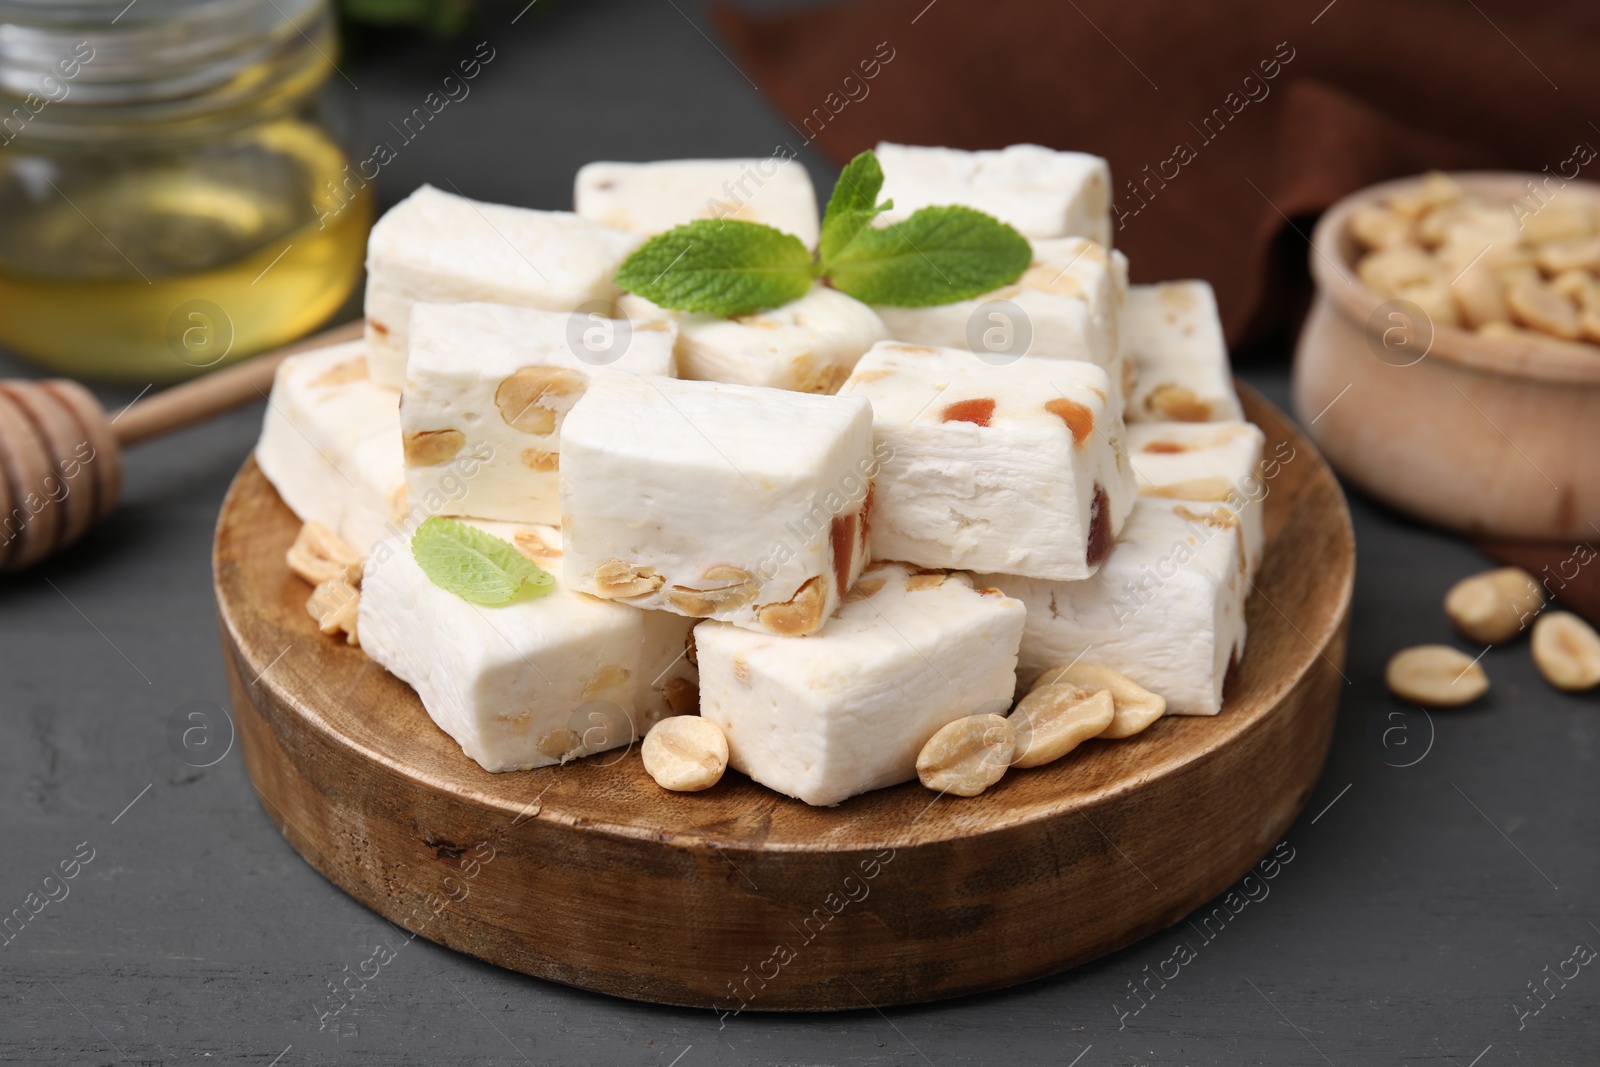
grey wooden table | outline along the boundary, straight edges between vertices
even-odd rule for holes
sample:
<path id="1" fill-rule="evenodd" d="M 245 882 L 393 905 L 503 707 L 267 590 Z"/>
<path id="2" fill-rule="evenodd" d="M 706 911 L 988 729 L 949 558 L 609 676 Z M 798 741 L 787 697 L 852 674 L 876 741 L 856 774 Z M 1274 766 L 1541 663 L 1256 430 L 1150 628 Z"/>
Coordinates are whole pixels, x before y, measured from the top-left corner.
<path id="1" fill-rule="evenodd" d="M 21 1063 L 494 1064 L 736 1065 L 1414 1065 L 1595 1064 L 1600 971 L 1586 965 L 1600 944 L 1596 699 L 1558 695 L 1536 676 L 1523 643 L 1485 656 L 1495 689 L 1477 708 L 1427 717 L 1391 702 L 1380 683 L 1386 657 L 1405 644 L 1452 639 L 1438 605 L 1449 583 L 1485 564 L 1470 548 L 1353 497 L 1359 559 L 1347 685 L 1329 768 L 1281 854 L 1293 856 L 1219 931 L 1184 924 L 1074 972 L 993 994 L 923 1007 L 808 1017 L 746 1014 L 721 1025 L 713 1013 L 633 1004 L 526 978 L 415 941 L 335 1015 L 329 993 L 396 931 L 318 877 L 283 841 L 256 803 L 236 750 L 200 757 L 177 740 L 191 710 L 226 705 L 211 597 L 209 539 L 221 496 L 257 433 L 261 410 L 252 408 L 132 451 L 123 510 L 75 552 L 0 588 L 0 841 L 0 913 L 44 906 L 0 946 L 0 1061 Z M 426 180 L 492 201 L 563 208 L 574 169 L 587 159 L 766 154 L 793 133 L 709 37 L 702 4 L 681 0 L 596 0 L 511 20 L 511 6 L 467 41 L 415 44 L 348 62 L 362 139 L 378 139 L 483 39 L 495 53 L 467 99 L 448 105 L 382 172 L 385 204 Z M 1245 377 L 1283 404 L 1287 372 L 1267 369 Z M 832 169 L 802 152 L 823 189 Z M 30 373 L 24 365 L 0 361 L 0 373 Z M 219 747 L 228 725 L 214 712 Z"/>

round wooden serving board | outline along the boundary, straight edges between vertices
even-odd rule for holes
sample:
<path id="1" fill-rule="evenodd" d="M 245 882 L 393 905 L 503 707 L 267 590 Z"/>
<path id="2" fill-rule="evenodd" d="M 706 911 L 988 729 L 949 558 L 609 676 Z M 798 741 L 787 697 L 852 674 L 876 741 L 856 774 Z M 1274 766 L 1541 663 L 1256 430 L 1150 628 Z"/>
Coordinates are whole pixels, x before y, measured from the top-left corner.
<path id="1" fill-rule="evenodd" d="M 1313 447 L 1266 401 L 1244 389 L 1246 414 L 1266 431 L 1268 456 L 1284 441 L 1294 452 L 1266 485 L 1268 552 L 1247 610 L 1249 643 L 1222 714 L 1209 718 L 1165 718 L 1132 740 L 1089 742 L 1052 766 L 1012 773 L 979 798 L 938 797 L 915 782 L 859 796 L 835 808 L 811 808 L 732 773 L 704 794 L 663 792 L 643 771 L 637 745 L 554 768 L 498 775 L 484 772 L 430 721 L 413 693 L 356 649 L 317 632 L 304 607 L 310 589 L 283 564 L 298 523 L 251 461 L 240 472 L 221 511 L 215 546 L 215 580 L 237 732 L 248 771 L 268 815 L 305 859 L 345 892 L 409 931 L 506 968 L 608 994 L 723 1011 L 849 1009 L 924 1001 L 1002 987 L 1081 964 L 1171 925 L 1238 879 L 1283 835 L 1314 789 L 1329 746 L 1341 680 L 1354 566 L 1352 527 L 1338 483 Z"/>

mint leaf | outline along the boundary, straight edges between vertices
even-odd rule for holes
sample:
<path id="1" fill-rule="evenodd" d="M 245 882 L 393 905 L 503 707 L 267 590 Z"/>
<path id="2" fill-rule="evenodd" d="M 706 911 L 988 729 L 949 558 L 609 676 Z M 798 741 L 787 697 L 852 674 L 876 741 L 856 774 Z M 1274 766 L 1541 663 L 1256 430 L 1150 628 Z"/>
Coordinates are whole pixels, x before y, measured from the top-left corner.
<path id="1" fill-rule="evenodd" d="M 821 228 L 819 251 L 824 271 L 831 262 L 877 215 L 893 206 L 892 200 L 877 205 L 876 200 L 883 184 L 883 173 L 875 153 L 869 150 L 855 156 L 841 173 L 826 208 Z"/>
<path id="2" fill-rule="evenodd" d="M 1015 281 L 1031 263 L 1032 254 L 1029 242 L 1011 227 L 982 212 L 962 206 L 923 207 L 904 221 L 882 229 L 865 228 L 827 264 L 832 286 L 868 304 L 914 307 L 951 303 L 977 296 Z"/>
<path id="3" fill-rule="evenodd" d="M 412 555 L 426 576 L 440 588 L 470 602 L 483 605 L 500 605 L 512 602 L 528 593 L 541 593 L 554 587 L 556 579 L 519 552 L 508 542 L 462 522 L 431 516 L 419 526 L 411 540 Z"/>
<path id="4" fill-rule="evenodd" d="M 783 304 L 807 294 L 816 273 L 811 254 L 797 237 L 763 224 L 734 220 L 698 220 L 653 237 L 624 261 L 615 278 L 617 285 L 666 308 L 725 316 L 742 315 Z"/>

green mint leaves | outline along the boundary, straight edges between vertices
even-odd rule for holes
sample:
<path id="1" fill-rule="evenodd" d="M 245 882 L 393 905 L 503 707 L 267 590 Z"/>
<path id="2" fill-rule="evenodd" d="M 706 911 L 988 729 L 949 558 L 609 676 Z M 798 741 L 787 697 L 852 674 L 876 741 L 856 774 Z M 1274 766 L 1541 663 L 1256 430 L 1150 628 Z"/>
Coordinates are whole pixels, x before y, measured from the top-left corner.
<path id="1" fill-rule="evenodd" d="M 914 307 L 951 303 L 977 296 L 1015 281 L 1031 263 L 1031 246 L 1015 229 L 977 210 L 954 205 L 919 209 L 904 221 L 879 229 L 870 223 L 893 202 L 877 203 L 884 177 L 874 152 L 858 154 L 844 169 L 825 209 L 816 262 L 797 238 L 766 225 L 736 220 L 701 220 L 674 228 L 647 241 L 621 265 L 615 284 L 666 308 L 725 316 L 746 315 L 800 298 L 818 277 L 826 278 L 833 287 L 868 304 Z"/>
<path id="2" fill-rule="evenodd" d="M 958 205 L 921 208 L 904 221 L 886 228 L 864 228 L 836 255 L 828 270 L 834 287 L 866 303 L 904 307 L 919 307 L 951 303 L 984 294 L 1016 280 L 1029 266 L 1032 256 L 1031 246 L 1017 231 L 980 211 Z"/>
<path id="3" fill-rule="evenodd" d="M 842 171 L 826 207 L 820 234 L 819 255 L 822 262 L 830 264 L 867 227 L 877 215 L 893 206 L 892 201 L 875 203 L 883 182 L 883 173 L 874 152 L 868 151 L 857 155 Z"/>
<path id="4" fill-rule="evenodd" d="M 728 316 L 744 314 L 796 300 L 810 289 L 816 270 L 810 253 L 797 237 L 766 225 L 734 220 L 700 220 L 674 228 L 649 240 L 623 263 L 616 276 L 616 284 L 666 308 Z"/>
<path id="5" fill-rule="evenodd" d="M 472 603 L 491 606 L 507 604 L 528 594 L 542 593 L 554 587 L 556 579 L 519 552 L 508 542 L 464 523 L 446 518 L 430 517 L 420 524 L 411 540 L 412 555 L 426 576 L 437 586 Z"/>

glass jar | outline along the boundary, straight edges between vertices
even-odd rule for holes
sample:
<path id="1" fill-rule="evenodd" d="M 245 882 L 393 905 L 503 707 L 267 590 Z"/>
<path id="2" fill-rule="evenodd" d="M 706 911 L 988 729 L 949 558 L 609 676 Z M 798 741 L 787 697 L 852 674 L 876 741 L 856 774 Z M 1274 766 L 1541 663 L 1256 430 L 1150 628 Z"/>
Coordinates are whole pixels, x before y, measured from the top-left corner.
<path id="1" fill-rule="evenodd" d="M 180 378 L 297 338 L 316 327 L 343 305 L 359 279 L 374 208 L 370 188 L 348 171 L 346 153 L 325 122 L 318 91 L 335 71 L 336 29 L 326 0 L 0 0 L 0 346 L 70 375 L 146 383 Z"/>

